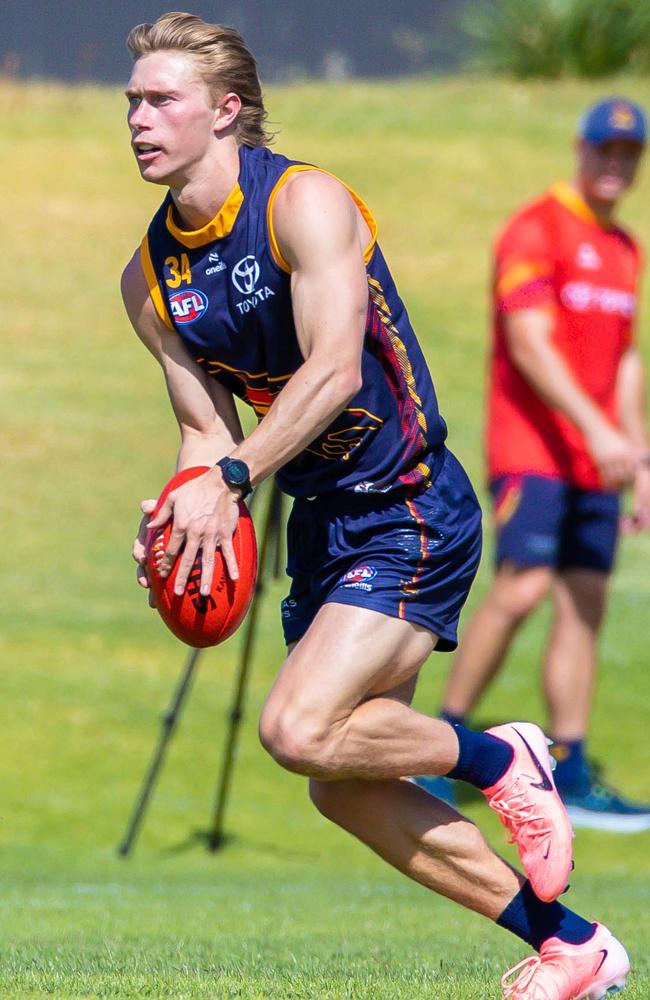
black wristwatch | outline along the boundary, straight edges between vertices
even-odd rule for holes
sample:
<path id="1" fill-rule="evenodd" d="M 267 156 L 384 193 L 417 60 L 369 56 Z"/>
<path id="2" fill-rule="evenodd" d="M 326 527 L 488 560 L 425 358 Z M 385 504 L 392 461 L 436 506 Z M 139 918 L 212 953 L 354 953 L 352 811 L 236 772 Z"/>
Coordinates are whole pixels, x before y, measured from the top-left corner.
<path id="1" fill-rule="evenodd" d="M 250 472 L 247 464 L 244 461 L 226 456 L 215 463 L 221 468 L 223 477 L 226 484 L 230 487 L 239 491 L 240 499 L 246 498 L 252 491 L 252 486 L 250 480 Z"/>

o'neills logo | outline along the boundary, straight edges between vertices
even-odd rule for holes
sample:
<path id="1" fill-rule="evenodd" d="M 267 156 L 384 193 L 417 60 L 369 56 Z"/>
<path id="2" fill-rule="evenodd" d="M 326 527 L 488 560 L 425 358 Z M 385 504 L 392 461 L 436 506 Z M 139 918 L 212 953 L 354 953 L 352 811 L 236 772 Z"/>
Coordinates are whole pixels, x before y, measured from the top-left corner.
<path id="1" fill-rule="evenodd" d="M 215 251 L 210 253 L 208 259 L 208 266 L 205 270 L 205 274 L 208 276 L 225 270 L 227 266 L 218 253 Z"/>

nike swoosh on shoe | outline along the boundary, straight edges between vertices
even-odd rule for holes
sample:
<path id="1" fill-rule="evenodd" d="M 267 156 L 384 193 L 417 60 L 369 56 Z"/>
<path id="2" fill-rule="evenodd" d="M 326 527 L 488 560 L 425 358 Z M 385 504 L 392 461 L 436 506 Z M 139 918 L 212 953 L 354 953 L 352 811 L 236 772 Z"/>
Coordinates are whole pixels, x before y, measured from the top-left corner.
<path id="1" fill-rule="evenodd" d="M 594 973 L 594 975 L 597 975 L 607 958 L 609 953 L 606 949 L 601 949 L 600 954 L 603 956 L 599 964 Z"/>
<path id="2" fill-rule="evenodd" d="M 543 790 L 552 791 L 554 787 L 542 765 L 528 742 L 522 734 L 513 725 L 513 728 L 525 745 L 536 769 L 542 778 L 541 782 L 531 782 L 531 787 Z"/>

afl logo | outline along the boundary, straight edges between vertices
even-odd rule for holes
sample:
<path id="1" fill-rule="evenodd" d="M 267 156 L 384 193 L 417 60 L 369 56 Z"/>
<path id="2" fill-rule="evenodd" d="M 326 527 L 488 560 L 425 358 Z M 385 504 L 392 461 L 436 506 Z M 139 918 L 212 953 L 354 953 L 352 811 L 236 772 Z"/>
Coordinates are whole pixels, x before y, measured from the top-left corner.
<path id="1" fill-rule="evenodd" d="M 195 322 L 203 316 L 208 307 L 208 298 L 202 291 L 194 289 L 188 289 L 172 294 L 169 299 L 171 311 L 174 320 L 180 324 L 189 324 Z"/>
<path id="2" fill-rule="evenodd" d="M 374 567 L 367 565 L 361 565 L 350 571 L 345 574 L 342 579 L 344 584 L 352 584 L 367 583 L 376 577 L 377 571 Z"/>
<path id="3" fill-rule="evenodd" d="M 250 295 L 254 290 L 260 276 L 260 267 L 254 255 L 248 255 L 243 258 L 233 267 L 232 278 L 233 283 L 239 292 L 246 295 Z"/>

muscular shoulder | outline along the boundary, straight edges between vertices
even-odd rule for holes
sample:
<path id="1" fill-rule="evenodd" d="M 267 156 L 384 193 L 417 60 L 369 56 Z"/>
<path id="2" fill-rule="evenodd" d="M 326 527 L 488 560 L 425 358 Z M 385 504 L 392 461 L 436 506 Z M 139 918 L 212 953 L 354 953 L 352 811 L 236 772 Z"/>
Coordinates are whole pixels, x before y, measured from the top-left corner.
<path id="1" fill-rule="evenodd" d="M 285 212 L 306 210 L 313 204 L 336 204 L 353 206 L 352 199 L 345 186 L 334 176 L 316 167 L 312 169 L 300 170 L 290 174 L 276 197 L 276 209 Z"/>
<path id="2" fill-rule="evenodd" d="M 343 184 L 334 177 L 315 169 L 297 172 L 290 177 L 278 193 L 273 209 L 273 224 L 278 242 L 286 259 L 291 263 L 295 262 L 295 257 L 313 241 L 345 240 L 356 234 L 357 209 L 351 196 Z"/>

